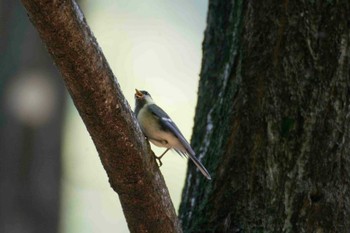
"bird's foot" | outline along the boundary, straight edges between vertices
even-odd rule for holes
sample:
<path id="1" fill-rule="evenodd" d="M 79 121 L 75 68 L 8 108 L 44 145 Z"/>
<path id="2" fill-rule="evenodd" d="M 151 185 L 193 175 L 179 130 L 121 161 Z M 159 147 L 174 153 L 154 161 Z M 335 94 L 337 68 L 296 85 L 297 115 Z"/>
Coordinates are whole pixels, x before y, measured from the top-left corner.
<path id="1" fill-rule="evenodd" d="M 155 159 L 159 161 L 159 166 L 157 167 L 161 167 L 163 163 L 162 164 L 161 157 L 163 156 L 155 156 Z"/>
<path id="2" fill-rule="evenodd" d="M 161 153 L 163 154 L 159 156 L 155 156 L 155 159 L 159 161 L 159 167 L 161 167 L 163 163 L 162 163 L 161 159 L 166 153 L 170 148 L 168 148 L 164 151 L 166 152 Z"/>

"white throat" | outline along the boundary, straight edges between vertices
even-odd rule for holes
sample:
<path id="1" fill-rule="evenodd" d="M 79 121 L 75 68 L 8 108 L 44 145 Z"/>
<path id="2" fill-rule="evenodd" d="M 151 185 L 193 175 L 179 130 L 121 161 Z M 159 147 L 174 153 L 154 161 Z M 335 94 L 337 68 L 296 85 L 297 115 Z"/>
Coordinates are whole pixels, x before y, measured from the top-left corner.
<path id="1" fill-rule="evenodd" d="M 145 96 L 144 98 L 145 98 L 147 104 L 154 104 L 154 103 L 153 99 L 149 96 Z"/>

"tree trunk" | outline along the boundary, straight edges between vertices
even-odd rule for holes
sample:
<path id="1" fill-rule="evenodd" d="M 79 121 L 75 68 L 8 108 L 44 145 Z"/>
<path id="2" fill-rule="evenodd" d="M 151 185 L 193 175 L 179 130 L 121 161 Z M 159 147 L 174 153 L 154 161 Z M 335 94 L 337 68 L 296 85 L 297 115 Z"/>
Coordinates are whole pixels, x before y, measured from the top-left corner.
<path id="1" fill-rule="evenodd" d="M 203 58 L 192 144 L 195 150 L 213 176 L 213 182 L 206 182 L 191 165 L 189 168 L 180 209 L 180 217 L 185 232 L 350 232 L 350 186 L 350 117 L 349 40 L 350 32 L 348 15 L 350 11 L 349 1 L 268 1 L 210 0 L 207 25 L 203 47 Z"/>
<path id="2" fill-rule="evenodd" d="M 100 157 L 101 161 L 108 176 L 111 187 L 118 193 L 129 228 L 131 232 L 150 232 L 154 233 L 173 232 L 182 232 L 169 193 L 154 157 L 128 104 L 123 95 L 116 78 L 113 74 L 97 42 L 85 20 L 84 15 L 74 0 L 59 0 L 55 1 L 41 0 L 22 0 L 30 18 L 47 48 L 63 77 L 67 88 L 80 115 L 92 138 Z"/>
<path id="3" fill-rule="evenodd" d="M 3 18 L 0 22 L 0 137 L 0 232 L 22 233 L 45 232 L 58 232 L 60 198 L 61 154 L 62 128 L 66 93 L 64 89 L 63 82 L 58 79 L 59 75 L 56 68 L 54 67 L 37 34 L 26 16 L 25 12 L 19 1 L 6 0 L 0 2 L 0 14 Z M 38 109 L 28 108 L 28 106 L 38 106 L 38 101 L 43 104 Z"/>

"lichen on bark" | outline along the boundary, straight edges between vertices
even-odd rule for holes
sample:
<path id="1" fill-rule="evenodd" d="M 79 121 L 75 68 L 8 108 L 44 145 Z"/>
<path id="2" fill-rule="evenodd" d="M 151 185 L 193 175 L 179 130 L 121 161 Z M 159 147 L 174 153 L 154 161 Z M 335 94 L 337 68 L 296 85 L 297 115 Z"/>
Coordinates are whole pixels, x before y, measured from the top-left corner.
<path id="1" fill-rule="evenodd" d="M 213 1 L 209 2 L 208 23 L 203 44 L 203 58 L 194 130 L 192 141 L 195 151 L 207 145 L 203 160 L 213 175 L 213 180 L 210 184 L 203 181 L 190 165 L 180 210 L 180 215 L 185 232 L 234 232 L 240 230 L 244 232 L 346 232 L 350 230 L 349 176 L 350 164 L 349 155 L 350 145 L 349 116 L 350 112 L 349 41 L 350 32 L 347 14 L 350 10 L 348 1 L 328 2 L 317 1 L 313 2 L 295 1 L 274 2 L 258 1 Z M 209 122 L 211 130 L 209 143 L 205 136 Z"/>

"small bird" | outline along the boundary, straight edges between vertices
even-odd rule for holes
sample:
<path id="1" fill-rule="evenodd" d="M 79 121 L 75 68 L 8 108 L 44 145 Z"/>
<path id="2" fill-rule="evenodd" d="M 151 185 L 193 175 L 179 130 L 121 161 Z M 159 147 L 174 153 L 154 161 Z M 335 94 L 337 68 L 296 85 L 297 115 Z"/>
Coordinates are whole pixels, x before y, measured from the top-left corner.
<path id="1" fill-rule="evenodd" d="M 140 91 L 136 89 L 135 98 L 136 102 L 135 109 L 135 114 L 143 132 L 150 142 L 159 147 L 163 147 L 167 148 L 165 152 L 160 156 L 156 157 L 160 162 L 160 167 L 162 164 L 161 159 L 169 149 L 174 149 L 179 155 L 184 156 L 188 156 L 194 163 L 201 172 L 207 179 L 211 180 L 211 177 L 207 170 L 195 156 L 195 153 L 187 141 L 178 128 L 166 112 L 156 105 L 150 95 L 147 91 Z"/>

